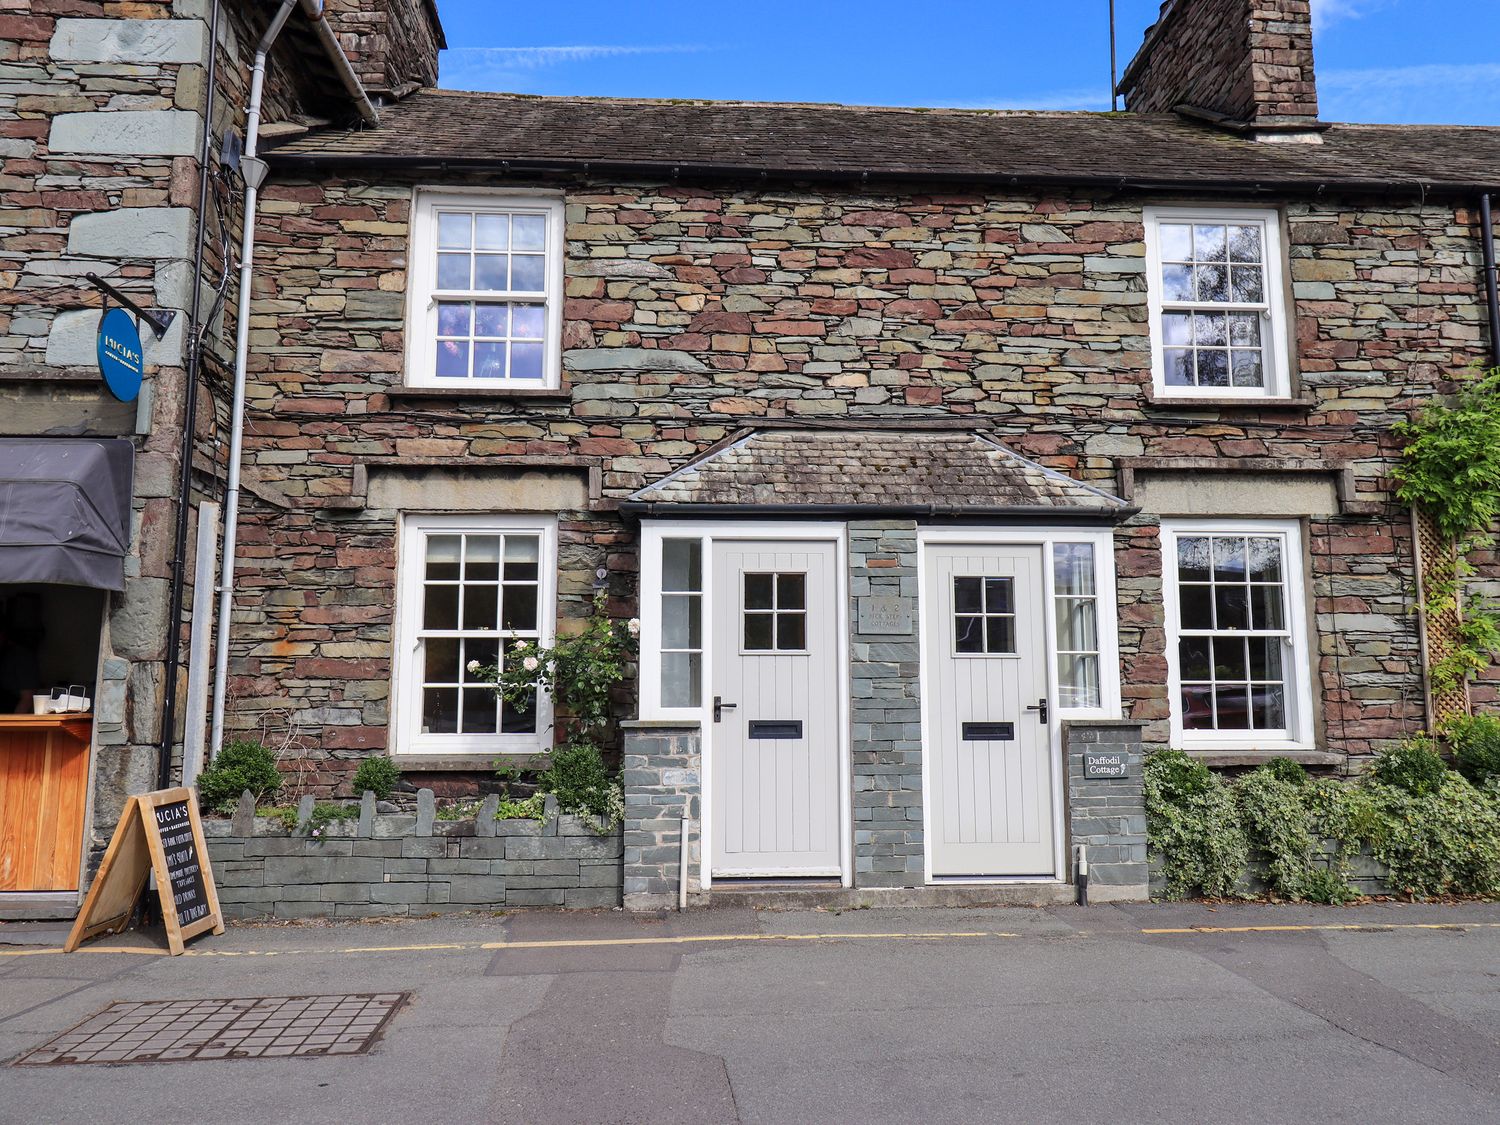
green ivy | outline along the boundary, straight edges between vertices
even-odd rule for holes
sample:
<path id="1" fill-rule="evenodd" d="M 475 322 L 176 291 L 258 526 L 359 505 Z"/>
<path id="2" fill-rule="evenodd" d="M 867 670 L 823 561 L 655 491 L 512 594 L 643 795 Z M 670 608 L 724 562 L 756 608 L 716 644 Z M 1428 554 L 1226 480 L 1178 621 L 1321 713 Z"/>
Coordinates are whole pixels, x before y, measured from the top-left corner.
<path id="1" fill-rule="evenodd" d="M 1500 649 L 1500 607 L 1488 598 L 1464 590 L 1473 572 L 1468 560 L 1471 553 L 1493 543 L 1492 527 L 1500 513 L 1500 368 L 1460 378 L 1458 390 L 1450 402 L 1431 405 L 1410 421 L 1398 423 L 1394 431 L 1406 440 L 1401 462 L 1394 468 L 1399 499 L 1429 512 L 1440 532 L 1457 546 L 1453 563 L 1432 565 L 1424 576 L 1423 610 L 1430 618 L 1455 608 L 1463 596 L 1459 627 L 1453 648 L 1428 668 L 1432 686 L 1443 694 L 1486 671 Z"/>
<path id="2" fill-rule="evenodd" d="M 1157 751 L 1146 758 L 1145 789 L 1149 846 L 1160 863 L 1170 897 L 1199 894 L 1211 897 L 1246 896 L 1252 861 L 1263 868 L 1268 892 L 1276 898 L 1331 903 L 1346 902 L 1357 895 L 1351 884 L 1353 859 L 1365 848 L 1387 867 L 1392 889 L 1417 897 L 1452 894 L 1494 895 L 1500 892 L 1500 780 L 1478 787 L 1442 764 L 1425 737 L 1382 755 L 1369 775 L 1355 782 L 1310 779 L 1292 762 L 1273 762 L 1231 780 L 1210 771 L 1178 750 Z"/>
<path id="3" fill-rule="evenodd" d="M 1500 367 L 1484 373 L 1462 377 L 1452 402 L 1429 406 L 1414 419 L 1396 424 L 1394 430 L 1407 441 L 1400 464 L 1394 469 L 1400 499 L 1409 504 L 1420 505 L 1431 513 L 1441 533 L 1457 541 L 1472 533 L 1487 533 L 1500 513 Z"/>

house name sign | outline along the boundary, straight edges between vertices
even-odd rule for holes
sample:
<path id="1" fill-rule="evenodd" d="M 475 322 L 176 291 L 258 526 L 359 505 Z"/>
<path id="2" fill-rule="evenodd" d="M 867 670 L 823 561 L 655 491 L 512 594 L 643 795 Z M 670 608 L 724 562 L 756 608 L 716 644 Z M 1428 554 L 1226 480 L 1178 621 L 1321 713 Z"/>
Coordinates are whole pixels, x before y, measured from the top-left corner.
<path id="1" fill-rule="evenodd" d="M 1123 778 L 1127 776 L 1128 764 L 1128 753 L 1122 752 L 1087 752 L 1083 754 L 1084 775 L 1085 779 L 1098 779 Z"/>

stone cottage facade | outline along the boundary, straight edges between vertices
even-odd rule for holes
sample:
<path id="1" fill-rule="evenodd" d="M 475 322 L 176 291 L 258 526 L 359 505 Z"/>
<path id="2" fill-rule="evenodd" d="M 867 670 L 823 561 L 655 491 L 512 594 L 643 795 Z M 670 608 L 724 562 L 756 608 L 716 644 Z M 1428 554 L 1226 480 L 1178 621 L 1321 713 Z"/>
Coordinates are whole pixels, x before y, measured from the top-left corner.
<path id="1" fill-rule="evenodd" d="M 8 793 L 0 818 L 8 827 L 0 857 L 0 916 L 71 913 L 118 818 L 125 797 L 178 777 L 188 702 L 188 633 L 171 648 L 173 606 L 190 613 L 200 510 L 210 525 L 221 493 L 235 325 L 232 272 L 226 274 L 225 251 L 237 242 L 244 182 L 225 155 L 225 143 L 244 142 L 253 56 L 279 5 L 218 0 L 147 0 L 122 6 L 87 0 L 15 0 L 0 10 L 0 465 L 7 506 L 6 531 L 0 535 L 0 621 L 6 644 L 38 645 L 30 690 L 80 684 L 90 705 L 70 765 L 59 773 L 54 760 Z M 377 118 L 373 100 L 434 81 L 441 28 L 429 3 L 333 0 L 326 6 L 295 0 L 267 58 L 263 99 L 268 134 Z M 13 516 L 28 457 L 37 451 L 109 464 L 117 474 L 107 494 L 77 496 L 123 530 L 109 551 L 116 580 L 100 588 L 31 582 L 15 568 L 16 552 L 35 548 L 34 527 L 19 527 Z M 145 375 L 138 398 L 120 402 L 103 386 L 95 355 L 101 312 L 122 302 L 90 283 L 92 274 L 146 312 L 174 318 L 160 338 L 140 319 Z M 16 850 L 33 851 L 20 808 L 44 809 L 42 851 L 61 855 L 53 871 L 25 873 L 9 862 Z M 188 387 L 199 388 L 190 419 Z M 19 707 L 9 689 L 4 711 Z"/>
<path id="2" fill-rule="evenodd" d="M 414 782 L 451 794 L 477 792 L 497 762 L 544 765 L 549 715 L 508 711 L 466 669 L 576 629 L 602 590 L 611 615 L 642 620 L 637 690 L 621 702 L 626 904 L 650 906 L 762 884 L 992 900 L 1019 885 L 1062 898 L 1087 858 L 1096 896 L 1143 897 L 1146 879 L 1139 771 L 1142 748 L 1173 745 L 1227 767 L 1283 756 L 1339 772 L 1429 724 L 1412 515 L 1394 498 L 1395 426 L 1474 363 L 1492 363 L 1479 206 L 1500 168 L 1500 130 L 1332 125 L 1318 119 L 1307 0 L 1175 0 L 1123 75 L 1125 114 L 1008 113 L 527 97 L 388 85 L 376 125 L 299 124 L 278 136 L 259 203 L 229 705 L 232 730 L 287 726 L 311 790 L 342 793 L 364 756 L 389 754 Z"/>

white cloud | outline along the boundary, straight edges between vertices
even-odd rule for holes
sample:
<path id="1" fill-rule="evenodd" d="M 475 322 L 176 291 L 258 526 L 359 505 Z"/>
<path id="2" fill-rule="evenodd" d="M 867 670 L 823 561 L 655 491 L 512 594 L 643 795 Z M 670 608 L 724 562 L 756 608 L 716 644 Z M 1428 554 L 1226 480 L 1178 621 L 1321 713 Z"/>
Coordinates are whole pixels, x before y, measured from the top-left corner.
<path id="1" fill-rule="evenodd" d="M 688 44 L 581 44 L 575 45 L 500 47 L 468 47 L 449 49 L 441 55 L 442 85 L 452 88 L 487 90 L 501 89 L 516 90 L 532 84 L 535 72 L 557 67 L 615 58 L 649 55 L 695 53 L 710 49 L 704 45 Z"/>
<path id="2" fill-rule="evenodd" d="M 1444 123 L 1491 124 L 1500 119 L 1500 63 L 1424 64 L 1399 67 L 1320 71 L 1318 78 L 1320 113 L 1324 120 L 1403 123 Z"/>

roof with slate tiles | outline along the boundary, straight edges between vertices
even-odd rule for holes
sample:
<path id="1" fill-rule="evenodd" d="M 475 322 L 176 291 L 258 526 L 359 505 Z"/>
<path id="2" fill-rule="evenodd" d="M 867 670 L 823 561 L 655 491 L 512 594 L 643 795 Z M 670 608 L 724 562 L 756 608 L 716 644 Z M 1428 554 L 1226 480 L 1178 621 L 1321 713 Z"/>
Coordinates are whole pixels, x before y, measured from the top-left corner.
<path id="1" fill-rule="evenodd" d="M 502 167 L 512 170 L 648 171 L 673 176 L 761 175 L 809 179 L 836 178 L 1115 185 L 1122 187 L 1248 185 L 1266 190 L 1316 190 L 1325 186 L 1414 193 L 1500 185 L 1500 127 L 1377 125 L 1330 125 L 1321 144 L 1258 142 L 1176 114 L 930 110 L 819 105 L 532 96 L 423 89 L 382 110 L 378 128 L 316 131 L 279 146 L 272 158 L 283 167 L 312 164 Z"/>
<path id="2" fill-rule="evenodd" d="M 814 507 L 821 508 L 932 508 L 951 513 L 965 508 L 989 512 L 1005 509 L 1113 516 L 1127 510 L 1126 501 L 1024 458 L 985 435 L 966 431 L 826 430 L 757 430 L 691 463 L 630 496 L 633 505 Z"/>

